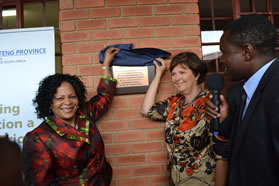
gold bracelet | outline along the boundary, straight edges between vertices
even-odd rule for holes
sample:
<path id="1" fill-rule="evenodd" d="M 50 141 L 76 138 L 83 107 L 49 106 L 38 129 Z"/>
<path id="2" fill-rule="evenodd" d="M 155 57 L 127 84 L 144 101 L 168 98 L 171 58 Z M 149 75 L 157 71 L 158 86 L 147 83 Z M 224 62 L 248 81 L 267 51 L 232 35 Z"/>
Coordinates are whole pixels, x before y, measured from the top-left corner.
<path id="1" fill-rule="evenodd" d="M 106 66 L 102 66 L 102 69 L 105 70 L 110 70 L 111 68 Z"/>

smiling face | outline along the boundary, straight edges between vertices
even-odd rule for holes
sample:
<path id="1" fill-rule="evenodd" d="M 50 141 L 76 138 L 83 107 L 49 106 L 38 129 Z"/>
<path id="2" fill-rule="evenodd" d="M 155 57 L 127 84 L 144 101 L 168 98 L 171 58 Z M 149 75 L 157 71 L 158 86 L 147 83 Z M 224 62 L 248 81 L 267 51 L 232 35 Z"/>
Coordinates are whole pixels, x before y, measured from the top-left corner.
<path id="1" fill-rule="evenodd" d="M 230 80 L 235 81 L 239 81 L 247 78 L 249 70 L 249 64 L 245 59 L 245 55 L 246 51 L 242 49 L 244 48 L 242 47 L 238 47 L 232 44 L 229 40 L 229 38 L 230 30 L 226 30 L 228 31 L 225 31 L 221 38 L 220 43 L 220 49 L 222 53 L 221 60 L 221 61 L 225 66 L 226 70 L 225 71 L 225 75 L 227 75 Z"/>
<path id="2" fill-rule="evenodd" d="M 197 82 L 198 76 L 195 77 L 192 71 L 185 65 L 177 64 L 173 69 L 171 73 L 172 77 L 172 80 L 178 92 L 179 93 L 183 95 L 187 95 L 191 93 L 197 86 Z"/>
<path id="3" fill-rule="evenodd" d="M 57 88 L 56 93 L 53 98 L 51 107 L 52 111 L 53 112 L 55 117 L 64 121 L 68 124 L 74 125 L 75 121 L 75 115 L 78 108 L 79 103 L 78 98 L 74 89 L 70 83 L 66 82 L 62 82 L 60 86 Z"/>

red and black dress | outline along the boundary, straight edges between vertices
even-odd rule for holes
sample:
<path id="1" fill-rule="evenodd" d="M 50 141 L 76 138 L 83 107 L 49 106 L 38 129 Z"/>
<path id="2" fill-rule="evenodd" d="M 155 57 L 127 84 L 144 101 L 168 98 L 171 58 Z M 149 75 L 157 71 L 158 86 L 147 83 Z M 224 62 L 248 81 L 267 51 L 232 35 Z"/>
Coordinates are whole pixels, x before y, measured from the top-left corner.
<path id="1" fill-rule="evenodd" d="M 116 82 L 108 79 L 102 78 L 97 89 L 98 94 L 90 99 L 86 104 L 84 108 L 80 108 L 77 112 L 76 121 L 78 128 L 74 128 L 60 120 L 55 118 L 47 118 L 36 128 L 32 131 L 27 133 L 24 139 L 23 149 L 24 161 L 24 171 L 26 183 L 32 185 L 87 185 L 106 186 L 110 185 L 112 174 L 112 169 L 105 157 L 104 144 L 95 122 L 108 110 L 111 104 L 113 96 L 115 92 Z"/>

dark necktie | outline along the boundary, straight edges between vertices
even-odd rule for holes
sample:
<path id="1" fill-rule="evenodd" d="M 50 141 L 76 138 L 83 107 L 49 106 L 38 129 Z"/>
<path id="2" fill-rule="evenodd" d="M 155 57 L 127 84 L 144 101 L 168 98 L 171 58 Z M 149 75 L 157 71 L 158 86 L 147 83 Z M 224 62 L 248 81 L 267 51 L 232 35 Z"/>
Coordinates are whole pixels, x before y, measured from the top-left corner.
<path id="1" fill-rule="evenodd" d="M 238 117 L 238 129 L 240 126 L 242 121 L 244 109 L 245 108 L 247 95 L 245 90 L 243 87 L 241 90 L 241 94 L 240 107 L 240 111 Z"/>
<path id="2" fill-rule="evenodd" d="M 238 136 L 240 131 L 239 131 L 241 127 L 242 117 L 246 102 L 247 95 L 244 89 L 242 87 L 241 91 L 240 102 L 240 109 L 236 119 L 236 122 L 233 128 L 232 135 L 231 133 L 230 147 L 231 145 L 230 150 L 233 148 L 234 142 L 237 137 Z"/>

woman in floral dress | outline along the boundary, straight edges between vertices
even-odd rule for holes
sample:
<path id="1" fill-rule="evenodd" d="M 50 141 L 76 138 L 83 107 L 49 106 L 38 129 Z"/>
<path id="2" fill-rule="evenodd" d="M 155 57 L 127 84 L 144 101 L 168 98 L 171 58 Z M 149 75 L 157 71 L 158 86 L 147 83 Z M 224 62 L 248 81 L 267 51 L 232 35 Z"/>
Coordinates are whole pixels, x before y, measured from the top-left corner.
<path id="1" fill-rule="evenodd" d="M 204 82 L 207 71 L 207 66 L 196 54 L 189 52 L 185 52 L 177 55 L 171 60 L 170 67 L 171 77 L 178 94 L 156 103 L 156 96 L 162 75 L 166 69 L 166 61 L 160 58 L 156 59 L 161 63 L 161 67 L 155 61 L 156 70 L 156 74 L 145 96 L 142 108 L 142 114 L 154 120 L 166 121 L 165 132 L 165 139 L 169 158 L 168 169 L 170 176 L 170 180 L 174 185 L 201 186 L 215 186 L 216 161 L 224 159 L 226 154 L 223 148 L 227 142 L 221 139 L 221 136 L 214 136 L 211 131 L 210 122 L 206 117 L 204 112 L 206 103 L 209 99 L 210 91 L 202 89 L 201 83 Z M 216 180 L 216 185 L 223 182 L 225 180 Z"/>

